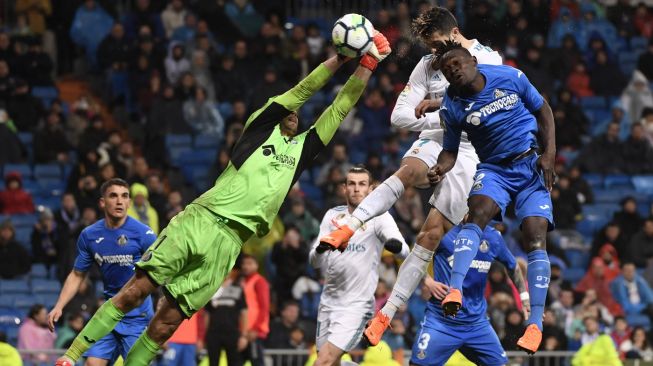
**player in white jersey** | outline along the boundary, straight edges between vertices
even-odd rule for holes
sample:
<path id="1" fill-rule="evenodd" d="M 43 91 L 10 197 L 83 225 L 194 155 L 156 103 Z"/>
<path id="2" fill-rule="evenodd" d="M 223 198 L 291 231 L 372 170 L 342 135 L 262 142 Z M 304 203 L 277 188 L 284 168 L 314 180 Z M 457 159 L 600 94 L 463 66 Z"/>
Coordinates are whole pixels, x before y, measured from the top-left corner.
<path id="1" fill-rule="evenodd" d="M 343 250 L 354 233 L 365 222 L 389 210 L 403 193 L 406 187 L 428 187 L 427 171 L 436 164 L 438 156 L 442 149 L 444 131 L 441 126 L 438 110 L 448 82 L 439 69 L 437 60 L 430 54 L 420 60 L 413 71 L 406 87 L 399 97 L 391 117 L 393 126 L 422 132 L 419 138 L 405 155 L 399 170 L 374 190 L 338 228 L 326 236 L 319 238 L 322 246 Z M 456 164 L 443 180 L 435 186 L 433 195 L 430 200 L 432 207 L 426 220 L 416 238 L 416 244 L 399 271 L 398 278 L 388 302 L 374 318 L 365 331 L 365 336 L 372 345 L 376 345 L 399 307 L 405 304 L 421 280 L 442 237 L 455 225 L 461 222 L 467 211 L 467 197 L 471 189 L 478 159 L 467 137 L 463 134 Z M 434 51 L 447 40 L 456 40 L 469 50 L 479 63 L 490 64 L 502 64 L 501 56 L 476 40 L 468 40 L 461 34 L 454 16 L 445 8 L 433 7 L 413 20 L 413 31 L 422 43 Z"/>
<path id="2" fill-rule="evenodd" d="M 316 346 L 318 350 L 318 357 L 314 365 L 319 366 L 339 365 L 339 361 L 344 352 L 348 352 L 360 342 L 366 322 L 372 317 L 375 305 L 374 294 L 378 281 L 378 266 L 384 247 L 400 258 L 405 258 L 410 250 L 391 215 L 387 212 L 368 221 L 355 233 L 344 251 L 326 251 L 319 249 L 319 240 L 315 242 L 309 254 L 309 260 L 314 267 L 320 269 L 325 280 L 317 318 Z M 320 235 L 324 235 L 337 227 L 337 222 L 352 212 L 371 191 L 370 183 L 371 175 L 365 168 L 355 167 L 349 170 L 345 181 L 347 205 L 333 208 L 327 211 L 320 225 Z"/>

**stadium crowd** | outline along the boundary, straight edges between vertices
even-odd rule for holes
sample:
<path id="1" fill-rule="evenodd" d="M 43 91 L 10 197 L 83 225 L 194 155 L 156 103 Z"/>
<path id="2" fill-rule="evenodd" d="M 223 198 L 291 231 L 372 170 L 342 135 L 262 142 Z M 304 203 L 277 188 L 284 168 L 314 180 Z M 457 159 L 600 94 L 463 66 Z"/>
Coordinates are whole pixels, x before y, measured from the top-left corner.
<path id="1" fill-rule="evenodd" d="M 0 164 L 4 177 L 0 194 L 0 278 L 34 284 L 37 279 L 62 281 L 71 269 L 76 253 L 76 239 L 82 229 L 102 216 L 97 204 L 101 182 L 121 176 L 130 183 L 133 206 L 128 213 L 158 232 L 190 201 L 210 185 L 229 162 L 230 149 L 241 133 L 248 114 L 292 85 L 335 50 L 329 45 L 332 9 L 325 5 L 323 17 L 288 14 L 284 1 L 230 0 L 198 0 L 76 1 L 18 0 L 0 15 Z M 552 193 L 556 230 L 550 233 L 549 248 L 553 268 L 541 350 L 575 350 L 607 333 L 622 357 L 653 361 L 651 322 L 653 315 L 653 184 L 645 176 L 653 174 L 653 15 L 650 2 L 573 0 L 478 1 L 444 2 L 459 19 L 464 34 L 500 51 L 505 63 L 520 68 L 550 103 L 555 114 L 558 182 Z M 374 5 L 366 15 L 391 43 L 394 53 L 382 64 L 358 106 L 344 121 L 332 146 L 293 187 L 269 236 L 248 242 L 230 284 L 245 288 L 239 308 L 224 309 L 215 301 L 206 306 L 211 322 L 201 322 L 184 341 L 202 345 L 229 344 L 239 349 L 247 347 L 224 337 L 240 337 L 238 325 L 228 322 L 247 304 L 250 321 L 246 341 L 270 349 L 306 349 L 314 342 L 321 275 L 308 265 L 308 252 L 319 231 L 319 220 L 328 208 L 345 203 L 343 179 L 349 167 L 363 162 L 379 182 L 397 169 L 403 155 L 416 138 L 416 133 L 391 128 L 390 115 L 396 96 L 402 91 L 415 63 L 427 52 L 410 34 L 411 18 L 432 4 L 427 1 L 388 1 L 388 6 Z M 56 336 L 46 330 L 46 314 L 56 298 L 44 295 L 42 304 L 25 303 L 0 281 L 0 327 L 7 341 L 20 349 L 65 348 L 99 304 L 98 274 L 92 272 L 84 288 L 68 306 Z M 489 316 L 506 350 L 516 350 L 515 343 L 524 328 L 518 293 L 502 268 L 493 264 L 487 289 Z M 408 306 L 397 314 L 385 339 L 400 360 L 404 349 L 410 349 L 430 294 L 425 286 L 415 293 Z M 410 188 L 391 211 L 408 243 L 412 242 L 425 217 L 430 192 Z M 307 128 L 332 99 L 347 73 L 342 71 L 324 92 L 317 95 L 299 111 L 300 123 Z M 383 305 L 396 278 L 398 265 L 392 255 L 383 255 L 375 298 L 377 309 Z M 525 255 L 519 246 L 518 226 L 510 217 L 496 225 L 525 271 Z M 72 79 L 87 82 L 91 91 L 66 101 L 60 89 Z M 20 328 L 2 321 L 10 313 L 22 318 Z M 45 361 L 47 355 L 29 355 L 24 361 Z"/>

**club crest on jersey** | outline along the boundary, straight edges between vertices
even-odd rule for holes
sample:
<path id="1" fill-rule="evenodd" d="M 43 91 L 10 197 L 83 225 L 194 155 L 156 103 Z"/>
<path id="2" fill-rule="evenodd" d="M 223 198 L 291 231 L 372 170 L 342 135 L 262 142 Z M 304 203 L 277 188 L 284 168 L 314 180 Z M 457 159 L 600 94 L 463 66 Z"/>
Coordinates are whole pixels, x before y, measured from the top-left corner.
<path id="1" fill-rule="evenodd" d="M 499 89 L 495 89 L 494 92 L 494 98 L 497 99 L 505 96 L 506 94 L 502 91 Z"/>
<path id="2" fill-rule="evenodd" d="M 479 246 L 479 251 L 483 253 L 487 253 L 489 250 L 489 244 L 487 240 L 482 240 Z"/>
<path id="3" fill-rule="evenodd" d="M 128 242 L 128 237 L 127 239 L 126 235 L 123 234 L 119 236 L 117 242 L 118 245 L 123 246 L 127 244 Z"/>
<path id="4" fill-rule="evenodd" d="M 425 359 L 426 355 L 424 350 L 419 350 L 419 352 L 417 354 L 417 358 L 421 360 Z"/>

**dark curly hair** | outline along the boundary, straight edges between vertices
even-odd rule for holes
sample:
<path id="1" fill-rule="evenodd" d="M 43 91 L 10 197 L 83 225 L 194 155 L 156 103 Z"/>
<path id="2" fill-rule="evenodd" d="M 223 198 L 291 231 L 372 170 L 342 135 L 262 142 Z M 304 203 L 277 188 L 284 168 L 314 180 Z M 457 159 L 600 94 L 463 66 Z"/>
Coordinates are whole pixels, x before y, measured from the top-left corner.
<path id="1" fill-rule="evenodd" d="M 446 41 L 444 42 L 443 42 L 441 47 L 437 48 L 434 54 L 437 60 L 441 60 L 444 55 L 451 51 L 460 50 L 465 51 L 466 53 L 471 55 L 467 49 L 463 47 L 460 43 L 453 41 Z"/>
<path id="2" fill-rule="evenodd" d="M 413 34 L 421 40 L 424 41 L 428 41 L 433 34 L 433 33 L 438 32 L 444 34 L 449 34 L 453 28 L 458 27 L 457 21 L 453 14 L 446 8 L 436 6 L 431 8 L 414 19 L 411 26 Z"/>

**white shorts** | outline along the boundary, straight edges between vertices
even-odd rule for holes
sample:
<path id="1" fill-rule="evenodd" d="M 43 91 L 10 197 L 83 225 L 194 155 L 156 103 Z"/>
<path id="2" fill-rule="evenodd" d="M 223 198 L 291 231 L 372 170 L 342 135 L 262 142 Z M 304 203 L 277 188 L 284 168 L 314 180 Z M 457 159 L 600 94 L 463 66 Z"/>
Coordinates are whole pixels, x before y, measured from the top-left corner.
<path id="1" fill-rule="evenodd" d="M 478 158 L 473 150 L 465 148 L 460 148 L 458 155 L 457 160 L 452 170 L 447 173 L 442 181 L 435 187 L 434 192 L 429 201 L 429 203 L 441 213 L 445 217 L 455 225 L 461 222 L 468 210 L 467 203 L 467 199 L 473 184 L 473 178 L 476 171 L 476 167 L 479 162 Z M 404 158 L 417 158 L 421 160 L 430 168 L 436 165 L 438 156 L 442 150 L 441 144 L 431 139 L 418 139 L 414 143 L 404 156 Z"/>
<path id="2" fill-rule="evenodd" d="M 359 310 L 344 308 L 335 309 L 320 305 L 317 316 L 316 347 L 318 351 L 328 342 L 345 352 L 349 352 L 357 346 L 362 338 L 363 332 L 367 323 L 373 316 L 373 309 Z"/>

